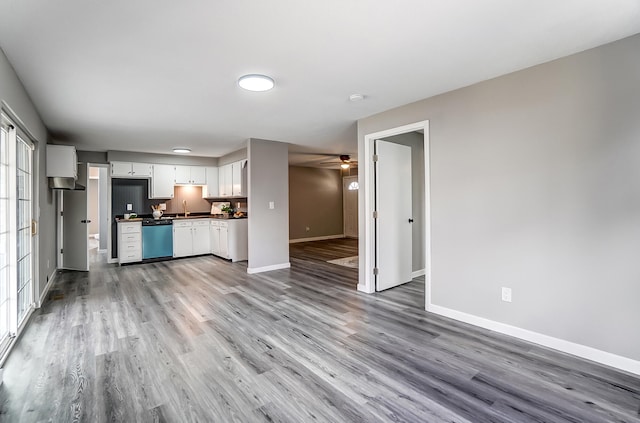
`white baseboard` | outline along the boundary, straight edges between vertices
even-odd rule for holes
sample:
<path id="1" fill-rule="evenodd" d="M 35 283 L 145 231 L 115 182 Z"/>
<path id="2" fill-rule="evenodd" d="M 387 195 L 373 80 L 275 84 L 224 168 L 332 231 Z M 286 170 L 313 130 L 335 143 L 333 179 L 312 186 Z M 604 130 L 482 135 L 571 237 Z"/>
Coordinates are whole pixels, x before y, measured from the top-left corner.
<path id="1" fill-rule="evenodd" d="M 287 263 L 283 263 L 274 265 L 267 266 L 255 268 L 247 268 L 247 273 L 252 274 L 270 271 L 288 268 L 292 267 L 288 261 Z"/>
<path id="2" fill-rule="evenodd" d="M 38 303 L 36 304 L 36 308 L 40 308 L 42 305 L 46 297 L 58 274 L 58 272 L 56 268 L 51 275 L 50 274 L 49 279 L 45 287 L 40 296 Z"/>
<path id="3" fill-rule="evenodd" d="M 444 307 L 430 304 L 426 307 L 427 311 L 497 332 L 515 337 L 563 352 L 635 374 L 640 376 L 640 361 L 635 360 L 583 345 L 509 325 Z"/>
<path id="4" fill-rule="evenodd" d="M 306 238 L 292 239 L 289 240 L 290 245 L 292 243 L 297 243 L 314 241 L 325 240 L 344 238 L 345 238 L 344 234 L 340 234 L 336 235 L 332 235 L 315 237 Z"/>
<path id="5" fill-rule="evenodd" d="M 415 278 L 423 276 L 426 274 L 425 269 L 422 269 L 412 272 L 412 279 Z"/>
<path id="6" fill-rule="evenodd" d="M 374 293 L 374 292 L 373 288 L 372 290 L 367 289 L 366 285 L 364 284 L 360 284 L 360 282 L 357 286 L 357 290 L 361 292 L 369 294 Z"/>

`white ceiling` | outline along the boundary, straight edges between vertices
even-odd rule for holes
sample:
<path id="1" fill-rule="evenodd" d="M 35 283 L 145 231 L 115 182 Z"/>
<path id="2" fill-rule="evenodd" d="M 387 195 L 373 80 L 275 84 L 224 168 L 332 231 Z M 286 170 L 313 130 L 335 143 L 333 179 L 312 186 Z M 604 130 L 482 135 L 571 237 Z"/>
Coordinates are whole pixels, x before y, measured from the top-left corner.
<path id="1" fill-rule="evenodd" d="M 168 154 L 174 146 L 188 146 L 198 156 L 220 156 L 244 146 L 249 137 L 283 141 L 297 145 L 292 150 L 356 155 L 356 120 L 382 111 L 606 43 L 640 32 L 640 3 L 636 0 L 392 0 L 327 0 L 312 2 L 296 0 L 217 0 L 111 0 L 0 0 L 0 44 L 57 141 L 70 142 L 85 150 L 127 150 Z M 237 87 L 237 77 L 247 73 L 263 73 L 275 78 L 276 88 L 270 92 L 248 93 Z M 347 98 L 354 93 L 363 93 L 367 100 L 351 104 Z"/>

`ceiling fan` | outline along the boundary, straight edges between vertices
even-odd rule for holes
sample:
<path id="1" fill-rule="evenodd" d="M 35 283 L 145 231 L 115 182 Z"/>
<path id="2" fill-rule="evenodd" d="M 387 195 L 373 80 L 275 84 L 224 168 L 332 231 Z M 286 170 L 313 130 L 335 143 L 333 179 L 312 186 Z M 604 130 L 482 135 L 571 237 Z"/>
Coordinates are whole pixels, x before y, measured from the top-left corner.
<path id="1" fill-rule="evenodd" d="M 350 155 L 340 155 L 339 158 L 341 162 L 340 167 L 343 169 L 348 169 L 353 166 L 353 167 L 357 167 L 357 161 L 351 159 Z"/>
<path id="2" fill-rule="evenodd" d="M 341 169 L 357 168 L 357 161 L 353 159 L 347 154 L 315 153 L 295 152 L 289 154 L 289 161 L 291 165 L 298 166 L 319 168 L 332 169 Z"/>

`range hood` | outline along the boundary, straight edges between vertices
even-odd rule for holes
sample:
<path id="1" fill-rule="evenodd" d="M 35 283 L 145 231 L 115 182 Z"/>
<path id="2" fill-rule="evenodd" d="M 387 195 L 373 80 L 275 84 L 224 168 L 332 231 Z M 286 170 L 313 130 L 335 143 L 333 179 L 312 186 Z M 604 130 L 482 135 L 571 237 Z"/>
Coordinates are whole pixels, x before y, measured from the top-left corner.
<path id="1" fill-rule="evenodd" d="M 86 188 L 82 185 L 77 183 L 76 179 L 71 177 L 49 177 L 49 187 L 53 189 L 70 190 L 77 190 L 84 191 Z"/>

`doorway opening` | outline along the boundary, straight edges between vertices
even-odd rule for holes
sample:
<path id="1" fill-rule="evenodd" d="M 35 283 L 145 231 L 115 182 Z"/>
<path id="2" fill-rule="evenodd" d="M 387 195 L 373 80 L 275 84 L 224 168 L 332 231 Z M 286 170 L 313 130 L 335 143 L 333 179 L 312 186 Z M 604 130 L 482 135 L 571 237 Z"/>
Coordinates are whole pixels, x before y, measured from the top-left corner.
<path id="1" fill-rule="evenodd" d="M 378 223 L 374 215 L 378 206 L 376 195 L 376 167 L 374 161 L 376 142 L 380 140 L 395 144 L 411 146 L 411 184 L 411 211 L 405 220 L 412 225 L 411 240 L 406 240 L 411 246 L 412 265 L 410 277 L 415 278 L 424 275 L 425 283 L 425 307 L 429 304 L 430 292 L 430 236 L 429 153 L 429 133 L 428 120 L 400 127 L 365 135 L 363 144 L 359 145 L 362 171 L 360 175 L 360 239 L 359 247 L 361 254 L 358 290 L 367 293 L 376 292 L 376 283 L 381 266 L 395 265 L 397 263 L 389 263 L 393 258 L 382 256 L 379 250 L 380 242 L 379 231 L 387 228 L 377 228 Z M 386 213 L 401 214 L 398 210 L 391 210 Z"/>
<path id="2" fill-rule="evenodd" d="M 88 237 L 87 245 L 89 253 L 89 262 L 90 268 L 93 266 L 107 263 L 108 255 L 109 222 L 108 181 L 108 169 L 107 165 L 103 165 L 89 164 L 89 175 L 87 187 Z"/>

